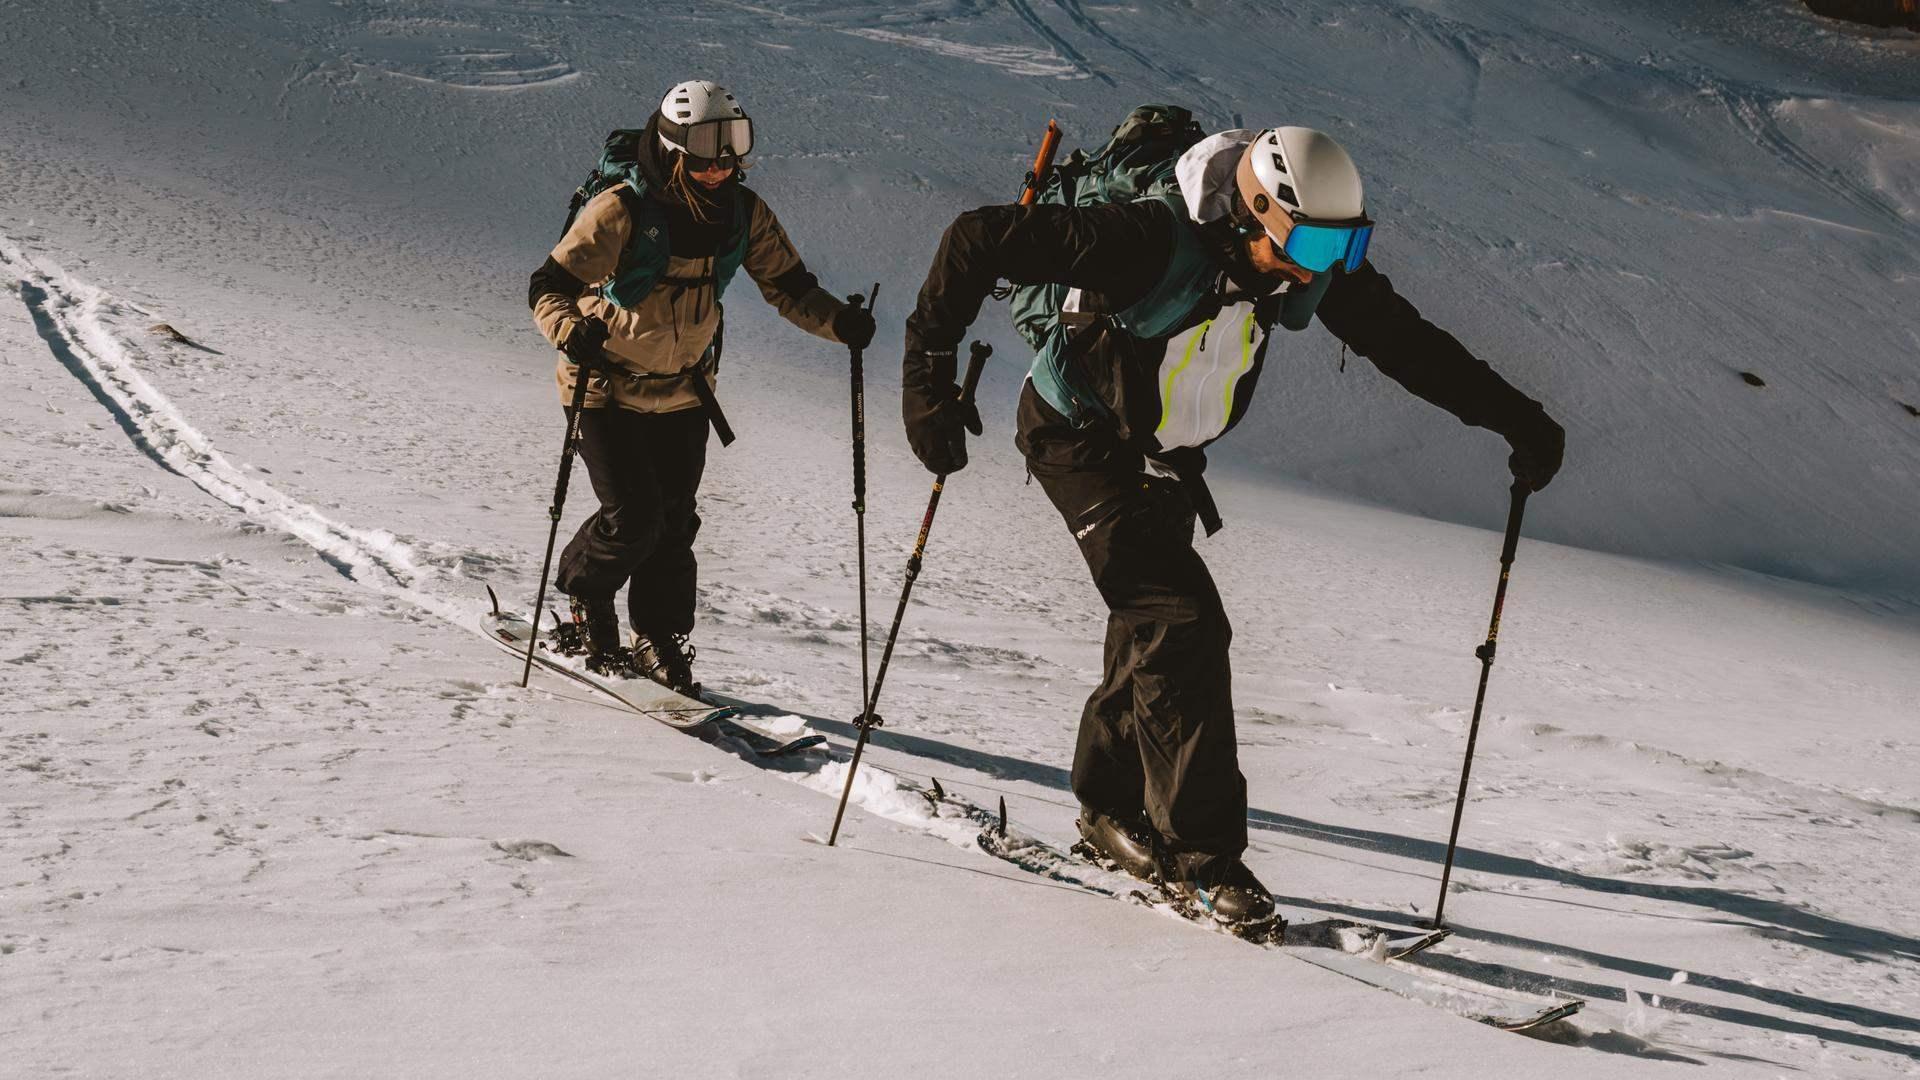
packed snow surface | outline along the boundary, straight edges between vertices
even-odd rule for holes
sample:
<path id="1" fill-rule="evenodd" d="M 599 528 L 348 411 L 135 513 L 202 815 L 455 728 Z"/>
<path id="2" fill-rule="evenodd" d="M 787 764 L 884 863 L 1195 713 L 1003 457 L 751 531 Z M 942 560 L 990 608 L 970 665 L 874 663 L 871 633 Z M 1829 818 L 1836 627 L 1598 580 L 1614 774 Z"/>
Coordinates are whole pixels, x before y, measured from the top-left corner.
<path id="1" fill-rule="evenodd" d="M 1920 556 L 1920 175 L 1920 38 L 1821 21 L 1790 0 L 1325 0 L 1098 5 L 1069 0 L 647 4 L 542 0 L 101 4 L 25 0 L 0 14 L 0 673 L 0 1076 L 692 1076 L 1677 1075 L 1881 1077 L 1920 1074 Z M 1378 263 L 1403 293 L 1567 424 L 1568 467 L 1531 505 L 1510 592 L 1437 966 L 1591 1003 L 1546 1040 L 1507 1035 L 987 857 L 972 844 L 980 822 L 927 801 L 931 781 L 1056 849 L 1073 838 L 1068 770 L 1079 703 L 1097 677 L 1104 614 L 1066 533 L 1009 444 L 1022 352 L 996 309 L 975 330 L 1000 348 L 983 388 L 989 432 L 948 488 L 838 848 L 822 844 L 845 775 L 860 684 L 844 352 L 785 326 L 747 290 L 733 298 L 722 392 L 741 442 L 710 452 L 703 502 L 700 674 L 710 687 L 833 738 L 833 752 L 774 759 L 674 732 L 540 673 L 531 686 L 470 628 L 490 582 L 513 604 L 532 603 L 561 433 L 548 352 L 529 323 L 524 292 L 605 129 L 640 123 L 663 88 L 690 75 L 722 80 L 754 113 L 760 141 L 752 176 L 825 283 L 844 293 L 881 281 L 882 338 L 869 352 L 871 610 L 887 618 L 928 488 L 893 419 L 899 327 L 942 227 L 961 208 L 1011 197 L 1047 118 L 1090 147 L 1136 102 L 1186 103 L 1214 128 L 1297 122 L 1334 132 L 1367 176 Z M 1253 417 L 1212 454 L 1227 531 L 1201 544 L 1235 621 L 1236 704 L 1257 872 L 1295 908 L 1409 921 L 1432 912 L 1506 508 L 1503 446 L 1414 400 L 1316 329 L 1278 343 Z M 564 528 L 589 508 L 577 473 Z"/>

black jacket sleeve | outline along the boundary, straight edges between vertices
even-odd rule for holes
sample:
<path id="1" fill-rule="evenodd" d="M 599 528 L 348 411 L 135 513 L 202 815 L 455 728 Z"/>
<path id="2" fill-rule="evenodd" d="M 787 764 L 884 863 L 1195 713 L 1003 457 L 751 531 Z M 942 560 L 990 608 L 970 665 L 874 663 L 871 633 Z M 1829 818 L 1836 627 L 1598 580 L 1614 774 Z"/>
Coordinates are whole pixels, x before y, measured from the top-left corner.
<path id="1" fill-rule="evenodd" d="M 908 349 L 955 349 L 1000 278 L 1018 285 L 1058 282 L 1102 295 L 1113 310 L 1133 303 L 1157 282 L 1172 255 L 1175 222 L 1170 207 L 1157 201 L 1078 208 L 1052 204 L 1031 206 L 1001 205 L 984 207 L 961 214 L 945 231 L 907 326 Z"/>
<path id="2" fill-rule="evenodd" d="M 542 265 L 531 275 L 529 285 L 529 308 L 537 307 L 540 299 L 545 295 L 556 294 L 564 296 L 570 300 L 576 299 L 586 291 L 587 286 L 549 256 Z"/>
<path id="3" fill-rule="evenodd" d="M 1389 279 L 1368 263 L 1356 271 L 1337 276 L 1317 308 L 1316 315 L 1331 333 L 1413 394 L 1452 413 L 1464 423 L 1508 435 L 1523 428 L 1543 411 L 1541 405 L 1511 385 L 1448 333 L 1424 319 L 1410 302 L 1395 292 Z"/>

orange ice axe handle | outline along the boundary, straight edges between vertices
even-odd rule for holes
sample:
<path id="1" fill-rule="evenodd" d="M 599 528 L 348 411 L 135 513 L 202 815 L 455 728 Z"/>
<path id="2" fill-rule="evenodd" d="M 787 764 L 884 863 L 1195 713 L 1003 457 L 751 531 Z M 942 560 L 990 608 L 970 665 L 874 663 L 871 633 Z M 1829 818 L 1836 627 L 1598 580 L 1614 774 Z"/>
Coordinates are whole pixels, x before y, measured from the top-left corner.
<path id="1" fill-rule="evenodd" d="M 1062 133 L 1056 121 L 1050 119 L 1040 147 L 1035 156 L 1031 170 L 1027 175 L 1023 192 L 1019 200 L 1019 205 L 1026 206 L 1035 202 L 1052 168 Z"/>

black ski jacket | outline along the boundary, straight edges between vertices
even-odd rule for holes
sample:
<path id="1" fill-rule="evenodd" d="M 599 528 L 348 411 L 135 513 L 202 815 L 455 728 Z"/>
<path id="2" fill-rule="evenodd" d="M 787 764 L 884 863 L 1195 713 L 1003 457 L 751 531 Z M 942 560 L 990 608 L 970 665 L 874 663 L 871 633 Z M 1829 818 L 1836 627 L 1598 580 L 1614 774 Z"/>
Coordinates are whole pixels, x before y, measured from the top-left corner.
<path id="1" fill-rule="evenodd" d="M 1246 264 L 1231 231 L 1193 225 L 1161 201 L 1152 201 L 1084 207 L 995 205 L 962 213 L 946 230 L 906 328 L 908 350 L 955 349 L 1000 278 L 1018 284 L 1058 283 L 1083 289 L 1096 311 L 1121 311 L 1142 297 L 1159 281 L 1173 252 L 1173 227 L 1200 228 L 1219 267 L 1245 292 L 1271 292 L 1280 282 L 1259 277 Z M 1316 316 L 1331 333 L 1409 391 L 1466 422 L 1510 437 L 1545 418 L 1542 406 L 1511 385 L 1451 335 L 1424 319 L 1413 305 L 1395 292 L 1389 279 L 1368 263 L 1355 272 L 1337 274 L 1317 307 Z M 1117 387 L 1126 383 L 1126 367 L 1159 363 L 1159 352 L 1141 356 L 1138 342 L 1121 333 L 1102 331 L 1080 360 L 1092 385 Z"/>

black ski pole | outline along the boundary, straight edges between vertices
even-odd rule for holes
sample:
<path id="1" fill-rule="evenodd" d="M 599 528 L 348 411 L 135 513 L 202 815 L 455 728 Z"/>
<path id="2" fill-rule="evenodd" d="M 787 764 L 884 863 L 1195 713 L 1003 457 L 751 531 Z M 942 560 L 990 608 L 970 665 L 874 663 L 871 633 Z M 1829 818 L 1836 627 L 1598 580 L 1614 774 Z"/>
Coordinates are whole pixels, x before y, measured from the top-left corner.
<path id="1" fill-rule="evenodd" d="M 532 614 L 528 648 L 523 669 L 522 689 L 528 685 L 538 634 L 539 623 L 544 609 L 544 596 L 558 529 L 567 492 L 571 467 L 579 431 L 579 418 L 583 411 L 589 374 L 588 365 L 576 363 L 574 391 L 568 408 L 568 427 L 549 513 L 550 530 L 541 572 L 536 602 Z"/>
<path id="2" fill-rule="evenodd" d="M 868 599 L 864 526 L 865 498 L 865 434 L 863 348 L 850 348 L 853 469 L 854 499 L 852 505 L 856 517 L 859 605 L 859 623 L 862 687 L 860 700 L 864 707 L 869 698 Z M 870 314 L 876 308 L 879 283 L 875 282 L 870 297 L 863 298 L 856 293 L 848 297 L 848 304 L 858 310 L 864 305 Z"/>
<path id="3" fill-rule="evenodd" d="M 853 757 L 829 838 L 829 846 L 835 845 L 860 761 L 872 729 L 883 722 L 874 711 L 914 584 L 921 570 L 924 554 L 947 474 L 936 475 L 925 515 L 906 568 L 904 584 L 889 633 L 869 695 L 856 722 L 859 732 Z M 970 360 L 960 393 L 960 402 L 972 402 L 985 363 L 992 351 L 989 345 L 976 341 L 971 346 Z"/>
<path id="4" fill-rule="evenodd" d="M 1516 479 L 1511 489 L 1511 503 L 1500 560 L 1501 567 L 1487 639 L 1474 650 L 1482 665 L 1467 741 L 1460 782 L 1433 924 L 1434 929 L 1441 929 L 1451 870 L 1453 865 L 1480 721 L 1491 668 L 1494 660 L 1500 621 L 1511 568 L 1515 556 L 1528 489 L 1522 481 Z"/>

